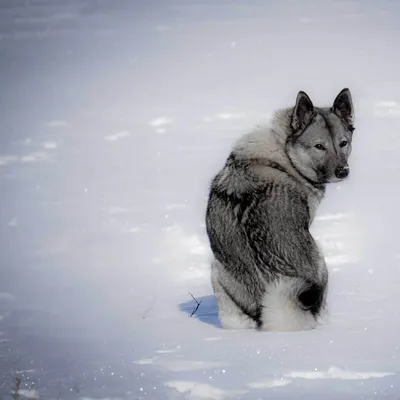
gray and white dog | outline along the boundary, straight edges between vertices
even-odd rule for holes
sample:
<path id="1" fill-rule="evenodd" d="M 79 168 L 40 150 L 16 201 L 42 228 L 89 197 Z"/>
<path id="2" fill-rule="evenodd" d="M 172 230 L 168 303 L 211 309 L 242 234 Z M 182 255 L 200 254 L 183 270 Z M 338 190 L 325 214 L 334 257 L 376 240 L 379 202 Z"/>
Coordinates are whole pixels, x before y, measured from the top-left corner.
<path id="1" fill-rule="evenodd" d="M 277 111 L 269 128 L 259 128 L 238 140 L 222 169 L 212 180 L 206 216 L 206 228 L 214 258 L 211 267 L 211 281 L 218 305 L 220 322 L 224 328 L 237 329 L 252 328 L 269 331 L 314 329 L 326 313 L 326 299 L 328 279 L 328 272 L 323 256 L 309 231 L 318 206 L 324 195 L 326 183 L 342 181 L 349 174 L 348 159 L 351 152 L 352 134 L 354 130 L 354 110 L 350 91 L 346 88 L 339 93 L 331 107 L 317 108 L 303 90 L 298 93 L 295 106 Z"/>

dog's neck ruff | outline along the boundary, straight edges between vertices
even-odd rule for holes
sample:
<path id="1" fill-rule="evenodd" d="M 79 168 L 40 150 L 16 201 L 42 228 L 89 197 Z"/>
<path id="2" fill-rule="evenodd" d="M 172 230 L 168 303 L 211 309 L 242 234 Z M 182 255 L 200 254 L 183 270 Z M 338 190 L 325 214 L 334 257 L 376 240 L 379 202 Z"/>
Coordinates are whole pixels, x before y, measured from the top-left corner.
<path id="1" fill-rule="evenodd" d="M 311 179 L 305 175 L 298 169 L 288 153 L 285 147 L 285 152 L 287 159 L 288 159 L 291 166 L 298 175 L 308 183 L 308 184 L 312 186 L 312 188 L 319 190 L 323 190 L 325 189 L 325 185 L 324 183 L 316 182 Z"/>

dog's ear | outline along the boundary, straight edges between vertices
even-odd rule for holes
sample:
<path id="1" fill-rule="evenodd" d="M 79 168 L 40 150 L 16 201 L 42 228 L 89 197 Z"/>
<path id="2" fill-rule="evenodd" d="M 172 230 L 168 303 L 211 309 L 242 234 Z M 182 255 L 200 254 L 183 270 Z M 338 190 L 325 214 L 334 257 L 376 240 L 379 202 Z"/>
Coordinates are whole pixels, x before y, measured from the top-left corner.
<path id="1" fill-rule="evenodd" d="M 296 105 L 295 105 L 292 119 L 291 124 L 294 131 L 298 131 L 300 129 L 304 129 L 310 122 L 314 112 L 314 107 L 312 102 L 308 95 L 303 91 L 299 91 L 296 100 Z"/>
<path id="2" fill-rule="evenodd" d="M 332 109 L 334 113 L 345 121 L 348 125 L 353 125 L 354 121 L 354 109 L 352 101 L 352 97 L 349 88 L 344 88 L 337 96 L 334 101 Z"/>

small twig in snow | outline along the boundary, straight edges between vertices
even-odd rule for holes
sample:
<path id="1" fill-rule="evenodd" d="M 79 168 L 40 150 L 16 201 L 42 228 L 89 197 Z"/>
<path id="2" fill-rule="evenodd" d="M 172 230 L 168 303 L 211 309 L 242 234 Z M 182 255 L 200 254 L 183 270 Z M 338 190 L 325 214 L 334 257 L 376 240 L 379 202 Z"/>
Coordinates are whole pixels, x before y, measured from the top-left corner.
<path id="1" fill-rule="evenodd" d="M 19 400 L 20 398 L 20 394 L 21 378 L 18 376 L 16 376 L 15 381 L 15 386 L 14 397 L 13 395 L 14 400 Z"/>
<path id="2" fill-rule="evenodd" d="M 202 299 L 199 303 L 197 300 L 189 291 L 189 294 L 193 299 L 196 303 L 196 307 L 195 308 L 192 312 L 189 317 L 191 317 L 195 314 L 199 307 L 202 302 Z"/>
<path id="3" fill-rule="evenodd" d="M 147 310 L 146 310 L 142 316 L 142 319 L 145 319 L 149 313 L 152 309 L 155 303 L 157 297 L 156 295 L 153 299 L 152 303 L 151 304 Z"/>

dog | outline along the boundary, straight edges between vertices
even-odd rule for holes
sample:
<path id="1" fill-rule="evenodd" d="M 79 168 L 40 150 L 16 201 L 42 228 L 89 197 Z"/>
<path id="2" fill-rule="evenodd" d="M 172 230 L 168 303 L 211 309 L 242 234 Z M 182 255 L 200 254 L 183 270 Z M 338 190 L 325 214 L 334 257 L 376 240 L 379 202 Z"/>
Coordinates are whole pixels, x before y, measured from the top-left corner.
<path id="1" fill-rule="evenodd" d="M 354 109 L 350 90 L 346 87 L 337 95 L 331 107 L 314 107 L 310 97 L 303 91 L 298 92 L 294 107 L 277 110 L 268 128 L 260 127 L 240 138 L 233 147 L 224 166 L 211 182 L 206 213 L 206 229 L 213 255 L 211 265 L 211 284 L 217 300 L 219 317 L 222 327 L 228 329 L 256 329 L 266 331 L 292 331 L 314 329 L 324 320 L 327 313 L 326 299 L 328 286 L 328 272 L 324 258 L 309 230 L 319 204 L 324 197 L 326 184 L 343 180 L 349 176 L 348 160 L 350 156 L 354 129 Z"/>

